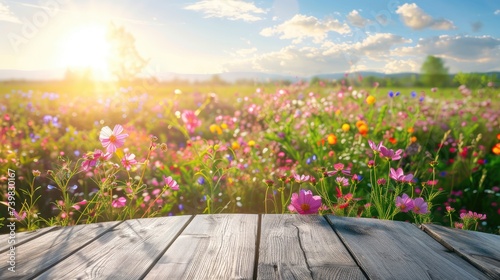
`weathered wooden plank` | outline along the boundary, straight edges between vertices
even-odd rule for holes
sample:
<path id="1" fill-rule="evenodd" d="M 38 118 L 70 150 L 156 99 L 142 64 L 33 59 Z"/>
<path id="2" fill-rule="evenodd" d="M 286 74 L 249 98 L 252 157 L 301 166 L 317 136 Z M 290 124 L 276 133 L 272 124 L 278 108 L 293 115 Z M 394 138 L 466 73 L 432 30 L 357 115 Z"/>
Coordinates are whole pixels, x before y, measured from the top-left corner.
<path id="1" fill-rule="evenodd" d="M 119 222 L 104 223 L 54 228 L 42 235 L 38 235 L 38 238 L 32 239 L 20 245 L 16 246 L 15 273 L 8 271 L 9 264 L 3 260 L 7 257 L 7 253 L 0 256 L 0 279 L 25 279 L 55 264 L 74 252 L 80 249 L 88 243 L 97 238 L 99 235 L 115 226 Z"/>
<path id="2" fill-rule="evenodd" d="M 11 245 L 19 246 L 20 245 L 44 234 L 59 227 L 44 227 L 46 228 L 41 228 L 36 230 L 23 232 L 16 232 L 13 236 L 15 240 L 15 244 L 9 244 L 8 242 L 10 235 L 11 234 L 6 234 L 0 235 L 0 240 L 4 241 L 5 239 L 5 242 L 0 245 L 0 254 L 9 250 Z"/>
<path id="3" fill-rule="evenodd" d="M 461 256 L 470 262 L 493 279 L 500 279 L 500 236 L 481 232 L 470 231 L 455 229 L 431 224 L 422 225 L 422 229 L 447 248 L 454 251 Z"/>
<path id="4" fill-rule="evenodd" d="M 197 215 L 170 247 L 144 279 L 252 279 L 253 275 L 258 224 L 258 215 L 244 214 L 222 214 L 217 215 Z"/>
<path id="5" fill-rule="evenodd" d="M 332 222 L 334 228 L 356 259 L 364 271 L 370 279 L 487 279 L 486 275 L 481 272 L 459 256 L 450 251 L 412 224 L 403 222 L 372 219 L 337 217 L 329 214 L 327 218 Z"/>
<path id="6" fill-rule="evenodd" d="M 191 218 L 191 216 L 168 217 L 127 220 L 111 230 L 106 232 L 84 248 L 66 258 L 34 279 L 140 279 L 150 266 L 154 263 Z"/>
<path id="7" fill-rule="evenodd" d="M 261 225 L 261 233 L 258 266 L 258 279 L 365 279 L 364 275 L 329 224 L 322 216 L 314 215 L 292 215 L 263 215 Z"/>

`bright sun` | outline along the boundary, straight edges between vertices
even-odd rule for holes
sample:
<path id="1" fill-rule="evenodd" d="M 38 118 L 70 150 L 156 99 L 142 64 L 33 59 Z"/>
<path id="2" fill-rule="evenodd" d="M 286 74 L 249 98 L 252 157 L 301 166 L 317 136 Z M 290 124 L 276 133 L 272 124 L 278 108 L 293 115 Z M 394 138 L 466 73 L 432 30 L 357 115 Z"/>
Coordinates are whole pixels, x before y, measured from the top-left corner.
<path id="1" fill-rule="evenodd" d="M 88 69 L 92 70 L 93 77 L 97 79 L 105 79 L 109 78 L 108 59 L 110 48 L 106 38 L 107 27 L 99 25 L 86 25 L 72 30 L 70 34 L 61 41 L 62 52 L 60 53 L 61 64 L 67 68 L 77 70 Z"/>

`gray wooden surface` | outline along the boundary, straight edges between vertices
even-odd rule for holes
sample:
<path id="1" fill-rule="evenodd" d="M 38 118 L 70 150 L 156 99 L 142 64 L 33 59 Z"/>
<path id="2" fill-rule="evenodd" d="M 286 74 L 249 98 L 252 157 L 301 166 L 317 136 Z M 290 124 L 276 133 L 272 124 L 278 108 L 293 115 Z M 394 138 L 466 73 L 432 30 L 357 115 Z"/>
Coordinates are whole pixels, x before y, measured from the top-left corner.
<path id="1" fill-rule="evenodd" d="M 0 279 L 468 279 L 500 279 L 500 236 L 482 233 L 456 230 L 434 225 L 424 225 L 420 228 L 410 223 L 369 219 L 311 215 L 293 215 L 220 214 L 212 215 L 181 216 L 131 220 L 60 228 L 50 228 L 31 233 L 18 233 L 19 242 L 16 246 L 16 272 L 8 271 L 7 250 L 0 254 Z M 0 235 L 1 248 L 6 249 L 7 235 Z"/>
<path id="2" fill-rule="evenodd" d="M 410 223 L 361 218 L 353 219 L 328 215 L 327 219 L 331 221 L 333 227 L 357 260 L 370 279 L 488 279 L 485 275 L 459 256 L 450 251 L 431 237 Z"/>
<path id="3" fill-rule="evenodd" d="M 290 215 L 263 215 L 260 242 L 258 266 L 258 278 L 263 279 L 366 279 L 360 269 L 335 233 L 325 219 L 320 216 Z"/>
<path id="4" fill-rule="evenodd" d="M 500 279 L 500 236 L 472 231 L 465 231 L 457 229 L 447 228 L 430 224 L 428 224 L 421 227 L 431 236 L 450 250 L 452 250 L 470 262 L 482 271 L 493 278 Z"/>

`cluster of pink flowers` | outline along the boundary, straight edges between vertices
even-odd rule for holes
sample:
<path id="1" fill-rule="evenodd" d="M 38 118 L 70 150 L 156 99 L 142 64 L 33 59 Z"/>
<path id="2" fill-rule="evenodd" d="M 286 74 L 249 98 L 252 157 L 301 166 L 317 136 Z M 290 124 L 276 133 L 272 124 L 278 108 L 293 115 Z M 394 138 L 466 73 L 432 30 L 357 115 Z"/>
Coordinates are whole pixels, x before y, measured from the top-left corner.
<path id="1" fill-rule="evenodd" d="M 482 220 L 486 220 L 486 214 L 480 214 L 475 212 L 469 211 L 460 214 L 460 219 L 465 220 L 465 219 Z"/>
<path id="2" fill-rule="evenodd" d="M 107 149 L 105 153 L 98 149 L 93 152 L 89 152 L 84 156 L 84 160 L 82 163 L 82 168 L 84 171 L 88 171 L 99 164 L 99 162 L 106 161 L 110 159 L 115 152 L 125 144 L 125 140 L 129 135 L 124 132 L 123 126 L 119 125 L 115 125 L 112 131 L 108 126 L 103 127 L 100 132 L 99 139 L 103 147 Z M 128 170 L 138 163 L 136 159 L 134 154 L 125 153 L 125 154 L 121 160 L 123 166 Z"/>
<path id="3" fill-rule="evenodd" d="M 428 209 L 428 205 L 421 196 L 414 199 L 411 199 L 407 194 L 403 194 L 400 198 L 400 196 L 396 197 L 396 206 L 401 212 L 405 212 L 412 211 L 416 214 L 425 214 L 429 212 Z"/>
<path id="4" fill-rule="evenodd" d="M 82 168 L 84 171 L 88 171 L 92 168 L 96 166 L 97 166 L 100 161 L 105 161 L 109 160 L 112 156 L 112 154 L 108 152 L 104 153 L 100 150 L 95 148 L 94 152 L 90 152 L 88 153 L 84 156 L 84 160 L 82 163 Z"/>
<path id="5" fill-rule="evenodd" d="M 189 110 L 186 110 L 182 113 L 181 118 L 185 125 L 189 133 L 193 133 L 195 129 L 201 125 L 202 124 L 201 121 L 193 111 Z"/>

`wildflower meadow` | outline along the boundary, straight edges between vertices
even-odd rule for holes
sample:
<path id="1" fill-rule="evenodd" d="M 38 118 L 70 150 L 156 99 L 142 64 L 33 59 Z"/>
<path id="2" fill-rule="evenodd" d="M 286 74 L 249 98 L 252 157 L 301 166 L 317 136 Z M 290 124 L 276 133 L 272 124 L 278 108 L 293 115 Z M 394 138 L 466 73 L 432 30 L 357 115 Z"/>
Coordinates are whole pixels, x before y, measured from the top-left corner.
<path id="1" fill-rule="evenodd" d="M 407 221 L 419 224 L 430 223 L 499 234 L 500 224 L 500 92 L 494 84 L 479 89 L 457 88 L 414 88 L 362 87 L 347 76 L 338 82 L 326 81 L 316 85 L 302 80 L 291 84 L 267 83 L 248 85 L 220 85 L 207 88 L 158 85 L 152 89 L 140 86 L 93 88 L 80 93 L 65 87 L 44 88 L 36 85 L 5 84 L 1 85 L 0 170 L 0 217 L 13 217 L 23 231 L 57 225 L 61 226 L 146 217 L 208 213 L 278 213 L 323 214 Z M 11 188 L 10 177 L 15 178 L 15 191 Z"/>

